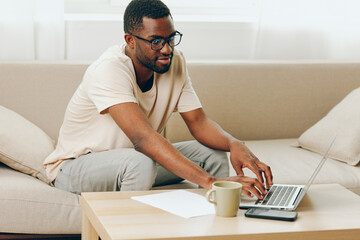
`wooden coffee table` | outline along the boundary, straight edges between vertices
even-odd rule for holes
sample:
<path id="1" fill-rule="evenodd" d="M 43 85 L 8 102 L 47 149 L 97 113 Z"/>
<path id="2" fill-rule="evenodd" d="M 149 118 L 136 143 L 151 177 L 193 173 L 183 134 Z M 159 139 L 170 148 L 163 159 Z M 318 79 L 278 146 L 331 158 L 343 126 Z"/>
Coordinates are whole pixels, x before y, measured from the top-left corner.
<path id="1" fill-rule="evenodd" d="M 298 219 L 294 222 L 289 222 L 249 218 L 244 217 L 244 210 L 239 210 L 237 217 L 227 218 L 210 215 L 186 219 L 167 212 L 133 200 L 129 197 L 158 193 L 170 190 L 162 190 L 127 192 L 113 192 L 83 193 L 81 200 L 83 217 L 82 221 L 82 239 L 98 240 L 99 235 L 102 240 L 127 239 L 219 239 L 223 240 L 230 239 L 292 239 L 335 239 L 360 239 L 360 197 L 352 192 L 337 184 L 312 185 L 308 193 L 298 207 Z M 189 191 L 205 195 L 206 190 L 202 189 L 193 189 Z"/>

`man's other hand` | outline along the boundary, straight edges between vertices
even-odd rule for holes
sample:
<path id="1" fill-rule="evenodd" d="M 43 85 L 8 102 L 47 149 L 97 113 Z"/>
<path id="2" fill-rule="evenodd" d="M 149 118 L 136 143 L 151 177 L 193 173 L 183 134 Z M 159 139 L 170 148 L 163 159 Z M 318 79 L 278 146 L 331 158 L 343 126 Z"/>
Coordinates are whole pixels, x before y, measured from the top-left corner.
<path id="1" fill-rule="evenodd" d="M 230 160 L 235 171 L 238 176 L 244 176 L 243 168 L 247 168 L 251 170 L 256 176 L 259 181 L 264 185 L 264 181 L 266 183 L 266 187 L 269 188 L 273 183 L 273 178 L 271 170 L 269 166 L 259 160 L 244 144 L 239 141 L 231 143 L 230 152 Z"/>

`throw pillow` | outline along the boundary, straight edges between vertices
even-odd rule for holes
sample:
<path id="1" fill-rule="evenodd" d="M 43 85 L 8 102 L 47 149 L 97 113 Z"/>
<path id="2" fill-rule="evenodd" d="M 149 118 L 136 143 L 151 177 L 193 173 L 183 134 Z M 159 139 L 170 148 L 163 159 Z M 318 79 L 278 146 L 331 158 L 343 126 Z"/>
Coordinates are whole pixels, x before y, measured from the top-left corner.
<path id="1" fill-rule="evenodd" d="M 39 128 L 15 112 L 0 105 L 0 161 L 12 168 L 24 173 L 28 174 L 45 182 L 50 184 L 50 181 L 47 177 L 43 166 L 43 162 L 48 155 L 54 150 L 54 142 L 48 135 Z"/>
<path id="2" fill-rule="evenodd" d="M 324 154 L 333 138 L 337 135 L 336 141 L 329 156 L 330 158 L 345 162 L 351 165 L 357 165 L 360 160 L 360 87 L 351 92 L 339 103 L 322 119 L 302 134 L 298 140 L 299 145 L 304 148 L 321 154 Z"/>

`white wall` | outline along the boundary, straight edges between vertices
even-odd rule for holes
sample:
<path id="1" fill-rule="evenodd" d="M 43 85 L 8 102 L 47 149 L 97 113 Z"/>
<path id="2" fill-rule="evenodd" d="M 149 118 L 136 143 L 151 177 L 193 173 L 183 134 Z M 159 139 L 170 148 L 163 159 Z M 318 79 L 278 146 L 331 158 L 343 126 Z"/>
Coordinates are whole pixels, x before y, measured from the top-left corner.
<path id="1" fill-rule="evenodd" d="M 221 60 L 249 59 L 253 58 L 258 27 L 255 23 L 207 21 L 195 22 L 197 21 L 175 21 L 175 26 L 177 30 L 184 34 L 181 43 L 177 48 L 183 51 L 187 59 L 196 60 L 223 59 Z M 94 60 L 105 50 L 112 45 L 124 43 L 123 36 L 123 24 L 120 18 L 101 20 L 77 19 L 73 17 L 66 20 L 65 45 L 65 58 L 68 60 Z"/>
<path id="2" fill-rule="evenodd" d="M 353 16 L 345 21 L 332 20 L 327 22 L 325 20 L 308 22 L 309 21 L 288 23 L 285 16 L 276 22 L 271 21 L 272 17 L 264 15 L 261 21 L 245 22 L 234 20 L 213 19 L 203 20 L 178 18 L 174 17 L 176 29 L 184 34 L 181 44 L 177 47 L 183 51 L 188 60 L 242 60 L 265 59 L 278 59 L 282 60 L 311 59 L 360 60 L 360 15 Z M 73 16 L 65 18 L 65 60 L 80 60 L 91 61 L 95 59 L 105 50 L 112 45 L 124 43 L 123 36 L 122 16 L 108 16 L 104 19 L 92 16 L 84 17 Z"/>
<path id="3" fill-rule="evenodd" d="M 175 7 L 173 15 L 176 29 L 184 34 L 182 43 L 178 46 L 184 53 L 188 60 L 244 60 L 271 59 L 286 60 L 311 59 L 360 60 L 360 1 L 355 0 L 243 0 L 227 0 L 238 6 L 222 4 L 223 12 L 219 13 L 218 9 L 212 8 L 210 14 L 197 14 L 198 8 L 191 5 L 187 7 L 190 13 L 186 15 L 178 13 Z M 76 0 L 0 0 L 0 60 L 60 60 L 93 61 L 111 45 L 123 43 L 122 17 L 121 13 L 107 13 L 97 14 L 91 13 L 67 12 L 63 1 L 72 2 Z M 78 10 L 87 5 L 86 0 L 77 0 L 81 4 Z M 94 0 L 88 2 L 109 2 L 104 0 Z M 220 4 L 216 0 L 210 2 Z"/>
<path id="4" fill-rule="evenodd" d="M 123 37 L 122 22 L 120 19 L 108 20 L 99 20 L 77 19 L 71 18 L 73 19 L 65 19 L 65 60 L 73 60 L 90 61 L 94 60 L 103 52 L 109 47 L 115 44 L 121 44 L 124 42 Z"/>

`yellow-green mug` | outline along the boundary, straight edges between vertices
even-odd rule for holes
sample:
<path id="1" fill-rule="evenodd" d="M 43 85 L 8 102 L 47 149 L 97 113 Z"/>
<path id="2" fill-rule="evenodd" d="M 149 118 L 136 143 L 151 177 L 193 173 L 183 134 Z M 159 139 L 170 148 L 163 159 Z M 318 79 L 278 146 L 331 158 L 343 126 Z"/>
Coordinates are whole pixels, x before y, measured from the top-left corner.
<path id="1" fill-rule="evenodd" d="M 216 216 L 227 217 L 235 217 L 239 209 L 240 202 L 241 200 L 242 184 L 237 182 L 225 181 L 217 181 L 212 184 L 212 189 L 208 190 L 206 194 L 206 198 L 208 202 L 215 204 Z"/>

